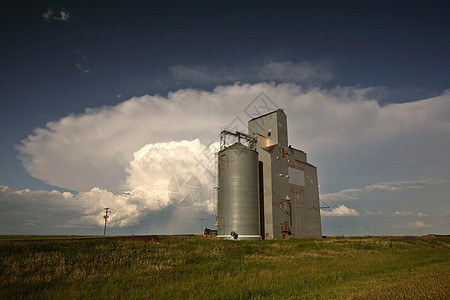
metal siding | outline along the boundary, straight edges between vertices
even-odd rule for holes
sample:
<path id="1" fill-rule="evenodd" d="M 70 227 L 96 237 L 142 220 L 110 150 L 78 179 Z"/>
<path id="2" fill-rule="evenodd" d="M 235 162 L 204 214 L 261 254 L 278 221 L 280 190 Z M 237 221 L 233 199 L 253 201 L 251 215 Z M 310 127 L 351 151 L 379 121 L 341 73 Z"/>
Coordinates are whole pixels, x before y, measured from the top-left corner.
<path id="1" fill-rule="evenodd" d="M 273 211 L 273 223 L 274 237 L 278 238 L 282 237 L 282 232 L 284 224 L 287 220 L 290 224 L 290 219 L 289 215 L 281 208 L 282 205 L 286 205 L 286 196 L 289 196 L 289 183 L 287 163 L 288 159 L 287 157 L 283 158 L 282 153 L 283 146 L 279 144 L 272 152 L 272 175 Z"/>
<path id="2" fill-rule="evenodd" d="M 258 153 L 237 143 L 219 152 L 219 192 L 218 215 L 218 235 L 228 237 L 232 231 L 237 232 L 241 239 L 247 236 L 260 236 L 259 213 L 258 184 Z"/>
<path id="3" fill-rule="evenodd" d="M 322 236 L 320 212 L 319 207 L 319 201 L 317 177 L 317 169 L 309 164 L 300 163 L 301 167 L 305 169 L 305 179 L 304 196 L 298 210 L 297 209 L 298 217 L 297 215 L 298 228 L 297 237 L 310 237 L 319 238 Z"/>
<path id="4" fill-rule="evenodd" d="M 307 237 L 320 238 L 322 234 L 319 204 L 317 169 L 313 166 L 307 163 L 306 153 L 288 146 L 287 127 L 287 117 L 281 109 L 260 117 L 250 120 L 248 124 L 248 132 L 253 135 L 258 134 L 269 140 L 259 138 L 256 146 L 259 154 L 259 158 L 264 164 L 263 172 L 264 192 L 264 222 L 265 232 L 269 234 L 269 238 L 282 238 L 282 227 L 285 221 L 292 219 L 291 225 L 292 235 L 287 237 L 296 238 Z M 288 164 L 299 166 L 304 170 L 304 181 L 294 177 L 302 174 L 292 174 L 294 178 L 290 179 Z M 292 210 L 290 216 L 280 208 L 280 202 L 286 200 L 286 195 L 290 198 Z M 297 187 L 296 193 L 292 192 L 291 187 Z M 282 154 L 284 148 L 286 154 L 284 158 Z M 302 193 L 297 193 L 301 187 Z M 267 136 L 270 129 L 271 135 Z M 260 144 L 263 139 L 264 145 Z"/>
<path id="5" fill-rule="evenodd" d="M 260 221 L 259 219 L 260 225 L 260 232 L 262 239 L 266 238 L 264 210 L 264 176 L 263 178 L 264 170 L 264 165 L 262 161 L 258 161 L 258 171 L 259 187 L 258 185 L 259 191 L 258 189 L 259 195 L 259 199 L 260 217 Z"/>

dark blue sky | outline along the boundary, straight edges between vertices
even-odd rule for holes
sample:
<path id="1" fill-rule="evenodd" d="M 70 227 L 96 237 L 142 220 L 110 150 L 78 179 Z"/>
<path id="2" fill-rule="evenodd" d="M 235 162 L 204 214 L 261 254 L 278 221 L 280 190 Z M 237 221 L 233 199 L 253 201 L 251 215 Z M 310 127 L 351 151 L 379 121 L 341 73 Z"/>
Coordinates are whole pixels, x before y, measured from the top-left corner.
<path id="1" fill-rule="evenodd" d="M 172 67 L 180 65 L 189 67 L 204 66 L 211 68 L 237 68 L 262 64 L 267 61 L 302 61 L 325 62 L 335 77 L 319 84 L 322 86 L 381 86 L 387 88 L 386 94 L 377 98 L 385 102 L 405 102 L 439 94 L 450 86 L 450 21 L 448 4 L 444 1 L 369 1 L 235 2 L 221 2 L 113 1 L 5 1 L 1 7 L 1 73 L 2 91 L 1 128 L 2 142 L 0 148 L 1 166 L 0 183 L 15 188 L 50 188 L 26 174 L 19 161 L 14 147 L 35 129 L 71 113 L 81 113 L 87 108 L 115 104 L 132 96 L 147 94 L 164 94 L 186 87 L 209 89 L 216 85 L 174 79 L 170 71 Z M 70 14 L 68 20 L 56 20 L 61 9 Z M 55 13 L 47 20 L 42 16 L 50 7 Z M 240 79 L 245 82 L 256 81 L 243 75 Z"/>

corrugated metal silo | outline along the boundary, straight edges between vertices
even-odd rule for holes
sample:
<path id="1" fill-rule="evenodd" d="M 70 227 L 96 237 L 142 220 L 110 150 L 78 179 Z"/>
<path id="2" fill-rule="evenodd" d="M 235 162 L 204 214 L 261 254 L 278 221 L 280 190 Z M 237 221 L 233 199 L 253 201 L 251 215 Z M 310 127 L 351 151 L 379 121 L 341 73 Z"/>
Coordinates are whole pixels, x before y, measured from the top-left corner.
<path id="1" fill-rule="evenodd" d="M 237 234 L 237 239 L 260 239 L 259 209 L 258 190 L 258 153 L 238 142 L 222 150 L 218 154 L 218 182 L 219 186 L 218 217 L 218 238 L 235 238 L 230 234 L 233 232 Z"/>

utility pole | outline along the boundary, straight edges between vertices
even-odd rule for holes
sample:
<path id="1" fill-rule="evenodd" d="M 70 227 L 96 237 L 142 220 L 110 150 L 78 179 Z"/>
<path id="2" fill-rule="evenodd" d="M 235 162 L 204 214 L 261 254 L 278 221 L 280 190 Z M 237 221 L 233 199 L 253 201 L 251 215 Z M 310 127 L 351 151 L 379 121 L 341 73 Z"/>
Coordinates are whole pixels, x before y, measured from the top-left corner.
<path id="1" fill-rule="evenodd" d="M 343 226 L 342 225 L 338 225 L 340 226 L 336 226 L 340 228 L 340 237 L 343 237 L 343 231 L 342 230 Z"/>
<path id="2" fill-rule="evenodd" d="M 205 234 L 204 233 L 204 228 L 203 230 L 204 226 L 203 228 L 204 222 L 204 218 L 200 218 L 200 219 L 202 223 L 201 231 L 201 235 Z"/>
<path id="3" fill-rule="evenodd" d="M 368 226 L 363 227 L 366 229 L 366 236 L 369 236 L 368 232 L 370 227 Z"/>
<path id="4" fill-rule="evenodd" d="M 105 215 L 103 217 L 105 221 L 104 226 L 104 237 L 106 234 L 106 229 L 107 221 L 109 217 L 110 211 L 111 213 L 110 208 L 104 208 L 105 212 Z"/>

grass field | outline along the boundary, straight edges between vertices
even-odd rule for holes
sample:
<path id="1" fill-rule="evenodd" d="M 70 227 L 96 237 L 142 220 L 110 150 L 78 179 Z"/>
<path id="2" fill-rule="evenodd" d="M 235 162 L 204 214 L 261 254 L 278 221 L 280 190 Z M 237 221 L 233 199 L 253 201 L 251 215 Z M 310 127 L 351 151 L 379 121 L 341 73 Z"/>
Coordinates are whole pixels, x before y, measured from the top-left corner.
<path id="1" fill-rule="evenodd" d="M 189 236 L 143 236 L 141 237 L 65 239 L 38 239 L 14 237 L 0 239 L 0 299 L 25 298 L 82 298 L 181 299 L 185 298 L 214 299 L 383 299 L 389 298 L 438 299 L 448 299 L 450 288 L 450 237 L 388 237 L 328 238 L 319 240 L 222 241 Z"/>

